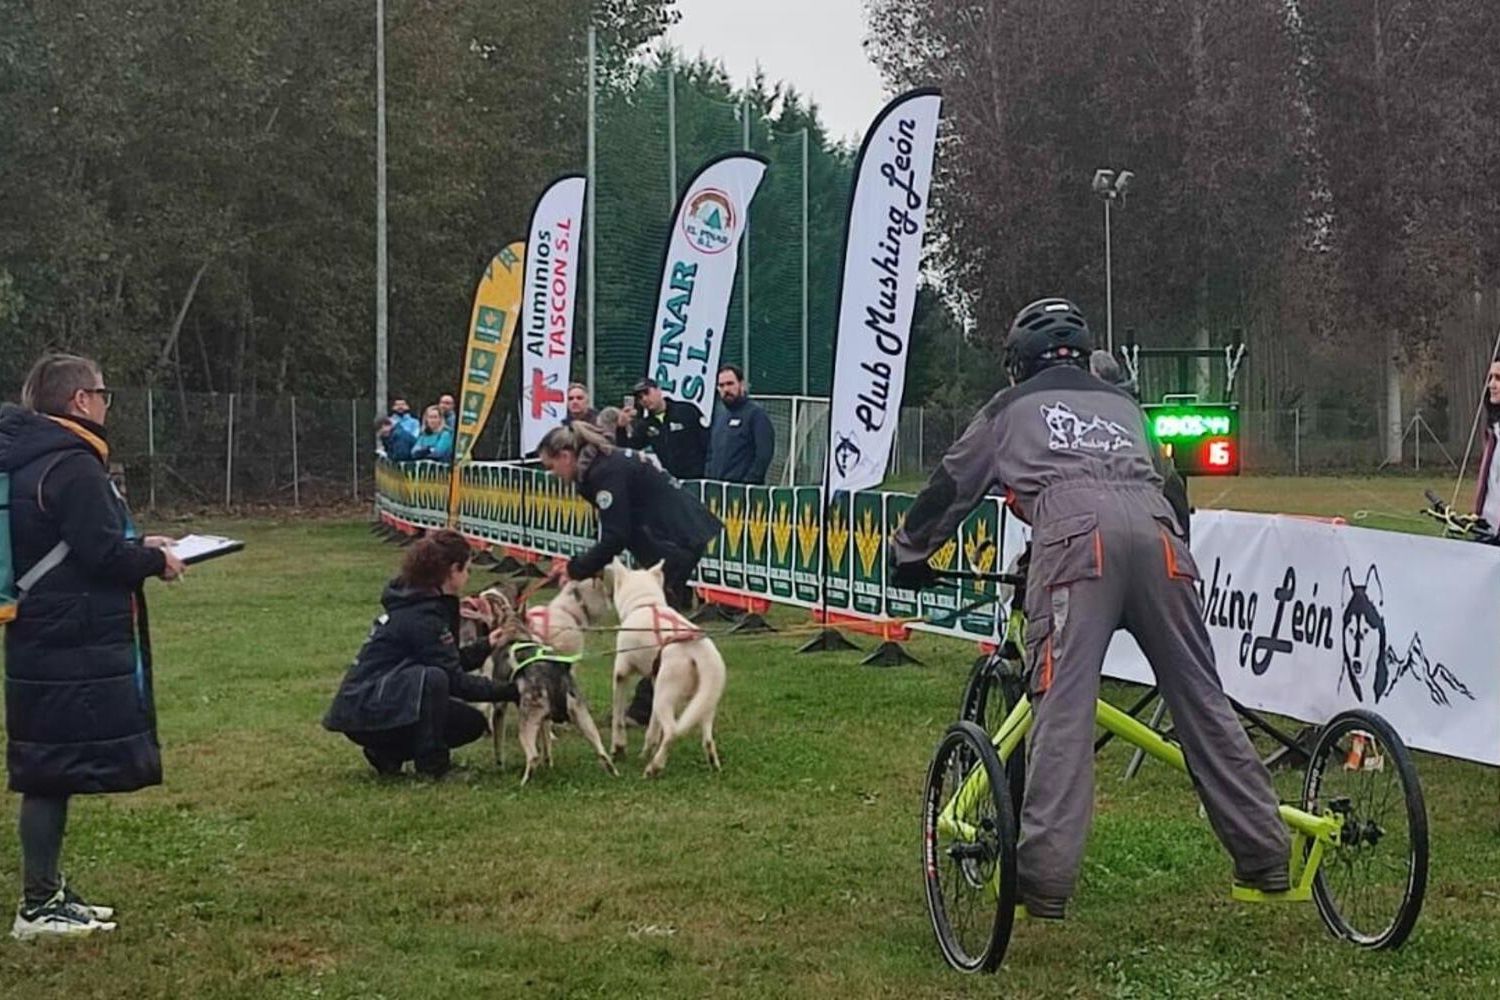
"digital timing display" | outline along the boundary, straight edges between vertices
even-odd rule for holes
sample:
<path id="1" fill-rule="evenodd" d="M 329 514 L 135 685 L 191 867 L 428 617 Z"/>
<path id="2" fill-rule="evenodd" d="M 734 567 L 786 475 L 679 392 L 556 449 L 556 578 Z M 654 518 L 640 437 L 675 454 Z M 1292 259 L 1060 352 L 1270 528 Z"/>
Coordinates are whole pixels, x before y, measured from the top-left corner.
<path id="1" fill-rule="evenodd" d="M 1154 437 L 1169 451 L 1178 472 L 1183 475 L 1239 475 L 1240 469 L 1238 404 L 1218 404 L 1171 402 L 1162 404 L 1148 404 L 1143 407 Z"/>

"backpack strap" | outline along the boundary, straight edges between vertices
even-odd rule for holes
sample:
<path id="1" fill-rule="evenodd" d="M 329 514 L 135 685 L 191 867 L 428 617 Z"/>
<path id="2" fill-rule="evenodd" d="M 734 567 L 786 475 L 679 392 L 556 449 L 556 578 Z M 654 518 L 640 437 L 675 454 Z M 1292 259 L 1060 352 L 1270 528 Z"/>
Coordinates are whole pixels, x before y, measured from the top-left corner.
<path id="1" fill-rule="evenodd" d="M 67 541 L 60 541 L 43 556 L 29 571 L 16 581 L 17 597 L 22 597 L 42 579 L 65 560 L 71 550 Z"/>
<path id="2" fill-rule="evenodd" d="M 15 585 L 18 598 L 22 597 L 48 574 L 66 559 L 72 549 L 66 541 L 60 540 L 25 574 L 18 579 Z M 46 509 L 42 492 L 46 476 L 62 461 L 69 456 L 68 451 L 53 457 L 38 478 L 36 496 L 38 509 L 45 513 Z"/>

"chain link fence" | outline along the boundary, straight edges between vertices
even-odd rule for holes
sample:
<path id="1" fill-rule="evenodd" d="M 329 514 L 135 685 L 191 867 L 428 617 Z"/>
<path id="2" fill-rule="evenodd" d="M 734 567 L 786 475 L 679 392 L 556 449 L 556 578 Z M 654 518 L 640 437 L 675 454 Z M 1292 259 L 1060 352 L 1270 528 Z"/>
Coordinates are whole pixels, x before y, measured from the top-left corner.
<path id="1" fill-rule="evenodd" d="M 374 439 L 371 401 L 118 389 L 108 418 L 112 456 L 137 507 L 155 510 L 323 507 L 365 501 L 373 496 Z M 1382 467 L 1382 442 L 1377 414 L 1334 407 L 1241 412 L 1241 455 L 1244 474 L 1291 475 L 1374 471 Z M 790 395 L 754 396 L 771 417 L 777 448 L 766 482 L 770 485 L 805 485 L 822 483 L 827 450 L 828 402 L 825 398 Z M 887 482 L 909 488 L 925 478 L 973 417 L 973 410 L 906 406 L 901 410 Z M 1445 441 L 1421 413 L 1408 421 L 1405 468 L 1456 468 L 1463 458 L 1463 445 Z M 496 413 L 475 457 L 513 454 L 513 419 Z"/>
<path id="2" fill-rule="evenodd" d="M 108 422 L 112 461 L 120 470 L 134 506 L 146 509 L 240 508 L 260 505 L 295 508 L 361 501 L 371 498 L 374 456 L 371 400 L 331 400 L 292 396 L 186 393 L 157 389 L 117 389 Z"/>

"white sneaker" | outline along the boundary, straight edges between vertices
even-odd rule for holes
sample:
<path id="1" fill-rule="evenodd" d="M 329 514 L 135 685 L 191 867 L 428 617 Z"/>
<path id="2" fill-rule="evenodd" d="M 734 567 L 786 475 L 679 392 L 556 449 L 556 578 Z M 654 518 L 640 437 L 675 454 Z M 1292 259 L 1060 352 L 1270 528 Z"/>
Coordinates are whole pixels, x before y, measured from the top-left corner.
<path id="1" fill-rule="evenodd" d="M 116 923 L 96 919 L 89 910 L 68 900 L 62 888 L 41 905 L 28 906 L 24 903 L 18 908 L 11 932 L 12 937 L 22 942 L 45 937 L 84 937 L 97 933 L 114 931 Z"/>
<path id="2" fill-rule="evenodd" d="M 65 876 L 61 880 L 61 888 L 65 901 L 79 907 L 90 914 L 96 921 L 105 922 L 111 920 L 115 912 L 114 908 L 108 906 L 89 904 L 68 885 Z"/>

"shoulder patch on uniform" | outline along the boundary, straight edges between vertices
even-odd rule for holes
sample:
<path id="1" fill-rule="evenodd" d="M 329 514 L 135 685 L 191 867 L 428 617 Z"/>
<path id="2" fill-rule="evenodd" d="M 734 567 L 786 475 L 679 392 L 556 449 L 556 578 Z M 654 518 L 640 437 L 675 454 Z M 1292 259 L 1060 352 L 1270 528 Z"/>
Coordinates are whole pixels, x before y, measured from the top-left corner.
<path id="1" fill-rule="evenodd" d="M 612 493 L 608 490 L 601 490 L 598 494 L 596 500 L 597 506 L 599 510 L 607 510 L 612 506 L 613 500 Z"/>

